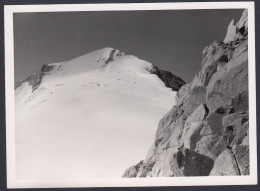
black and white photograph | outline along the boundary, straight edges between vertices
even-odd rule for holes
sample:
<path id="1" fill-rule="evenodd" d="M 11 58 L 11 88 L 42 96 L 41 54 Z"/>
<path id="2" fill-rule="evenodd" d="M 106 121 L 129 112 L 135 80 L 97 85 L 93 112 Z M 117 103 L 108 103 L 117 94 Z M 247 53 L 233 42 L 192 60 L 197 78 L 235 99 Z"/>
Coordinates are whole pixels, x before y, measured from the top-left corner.
<path id="1" fill-rule="evenodd" d="M 25 188 L 135 186 L 170 186 L 257 184 L 256 123 L 254 6 L 253 2 L 216 3 L 168 3 L 53 5 L 27 5 L 5 6 L 5 50 L 7 166 L 7 183 L 9 188 Z"/>

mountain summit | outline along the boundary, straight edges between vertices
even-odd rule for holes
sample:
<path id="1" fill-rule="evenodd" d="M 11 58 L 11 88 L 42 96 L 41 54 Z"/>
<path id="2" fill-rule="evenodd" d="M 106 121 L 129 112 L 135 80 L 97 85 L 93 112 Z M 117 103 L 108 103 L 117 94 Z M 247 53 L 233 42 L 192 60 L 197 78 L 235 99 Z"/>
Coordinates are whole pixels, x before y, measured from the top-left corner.
<path id="1" fill-rule="evenodd" d="M 172 88 L 173 91 L 178 91 L 185 83 L 182 79 L 174 75 L 170 72 L 159 69 L 158 67 L 147 62 L 141 60 L 134 56 L 130 55 L 126 55 L 122 51 L 107 47 L 90 53 L 71 60 L 66 62 L 44 65 L 42 66 L 41 71 L 29 77 L 22 81 L 17 82 L 15 86 L 16 88 L 20 86 L 23 82 L 28 82 L 32 86 L 33 90 L 37 89 L 41 83 L 43 76 L 51 74 L 55 76 L 62 76 L 65 74 L 71 74 L 80 73 L 101 68 L 106 68 L 106 72 L 113 72 L 113 70 L 120 70 L 119 73 L 124 70 L 128 72 L 135 72 L 133 73 L 142 72 L 149 73 L 157 75 L 164 83 L 166 87 Z M 113 61 L 114 67 L 106 66 Z"/>
<path id="2" fill-rule="evenodd" d="M 104 48 L 65 62 L 44 65 L 39 72 L 16 84 L 15 94 L 16 150 L 17 178 L 85 178 L 108 177 L 120 177 L 126 168 L 143 157 L 153 139 L 159 119 L 175 104 L 174 99 L 176 92 L 171 90 L 178 90 L 185 82 L 171 73 L 161 70 L 151 64 L 132 55 L 127 55 L 121 51 L 110 48 Z"/>

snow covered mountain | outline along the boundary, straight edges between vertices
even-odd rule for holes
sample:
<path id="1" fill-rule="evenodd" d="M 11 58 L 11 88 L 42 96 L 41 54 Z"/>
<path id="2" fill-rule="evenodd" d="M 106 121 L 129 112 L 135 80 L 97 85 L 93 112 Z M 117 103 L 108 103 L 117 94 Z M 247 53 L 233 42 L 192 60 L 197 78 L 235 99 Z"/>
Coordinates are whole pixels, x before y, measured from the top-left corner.
<path id="1" fill-rule="evenodd" d="M 162 117 L 175 103 L 175 91 L 185 84 L 181 79 L 168 72 L 161 70 L 145 61 L 111 48 L 105 48 L 66 62 L 44 65 L 41 71 L 16 84 L 15 94 L 16 152 L 16 162 L 17 178 L 39 178 L 43 179 L 54 178 L 104 178 L 121 177 L 126 167 L 138 162 L 145 157 L 145 154 L 154 138 L 158 123 Z"/>

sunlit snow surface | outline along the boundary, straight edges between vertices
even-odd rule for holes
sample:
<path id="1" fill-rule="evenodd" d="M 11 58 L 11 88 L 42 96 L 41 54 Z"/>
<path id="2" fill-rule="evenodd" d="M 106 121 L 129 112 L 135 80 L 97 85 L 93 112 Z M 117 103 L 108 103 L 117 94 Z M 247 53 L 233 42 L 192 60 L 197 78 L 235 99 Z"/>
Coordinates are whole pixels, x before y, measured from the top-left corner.
<path id="1" fill-rule="evenodd" d="M 67 62 L 54 64 L 55 68 L 49 75 L 44 76 L 41 85 L 32 93 L 32 87 L 25 83 L 16 89 L 16 160 L 17 178 L 33 178 L 37 179 L 60 178 L 104 178 L 121 177 L 125 169 L 137 163 L 144 158 L 153 141 L 159 120 L 169 111 L 174 104 L 175 93 L 170 88 L 166 88 L 163 82 L 155 75 L 149 73 L 152 64 L 129 55 L 115 57 L 114 60 L 105 65 L 105 61 L 109 56 L 112 48 L 106 48 L 85 55 Z"/>

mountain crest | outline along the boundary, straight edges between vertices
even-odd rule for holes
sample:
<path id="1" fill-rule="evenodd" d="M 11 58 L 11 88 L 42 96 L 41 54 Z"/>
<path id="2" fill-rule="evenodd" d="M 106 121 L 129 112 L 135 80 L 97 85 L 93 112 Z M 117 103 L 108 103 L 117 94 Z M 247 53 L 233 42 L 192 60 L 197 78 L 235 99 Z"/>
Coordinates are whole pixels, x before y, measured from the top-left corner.
<path id="1" fill-rule="evenodd" d="M 248 28 L 248 11 L 246 10 L 245 9 L 240 19 L 236 24 L 233 18 L 228 27 L 226 36 L 224 40 L 225 43 L 229 43 L 235 41 L 242 36 L 246 35 L 245 32 L 247 32 Z"/>
<path id="2" fill-rule="evenodd" d="M 176 88 L 180 85 L 172 83 L 173 75 L 163 72 L 158 69 L 152 71 L 163 76 L 164 82 L 156 75 L 151 73 L 152 64 L 131 55 L 126 55 L 121 51 L 110 48 L 104 48 L 65 62 L 44 65 L 38 73 L 27 78 L 22 83 L 15 91 L 16 130 L 17 149 L 18 153 L 31 153 L 27 155 L 20 155 L 16 157 L 19 177 L 26 178 L 31 175 L 35 178 L 54 178 L 67 177 L 84 178 L 120 177 L 127 166 L 143 157 L 153 139 L 159 119 L 168 111 L 175 102 L 174 97 L 176 92 L 165 86 L 164 81 Z M 44 162 L 46 168 L 41 168 Z M 104 152 L 107 156 L 104 161 Z M 140 144 L 146 145 L 139 148 Z M 37 139 L 37 147 L 34 146 Z"/>
<path id="3" fill-rule="evenodd" d="M 158 67 L 131 55 L 127 55 L 123 52 L 119 50 L 107 47 L 95 51 L 70 60 L 62 63 L 56 63 L 44 65 L 42 66 L 40 71 L 28 77 L 24 80 L 20 81 L 15 84 L 15 88 L 19 87 L 22 83 L 26 82 L 32 87 L 32 91 L 36 90 L 40 85 L 44 77 L 50 75 L 67 75 L 76 73 L 81 73 L 85 71 L 106 68 L 113 72 L 118 70 L 122 70 L 136 72 L 140 71 L 142 67 L 151 74 L 154 74 L 160 78 L 166 87 L 170 88 L 174 91 L 179 90 L 185 83 L 182 79 L 174 75 L 170 72 L 158 69 Z M 113 61 L 113 67 L 111 64 Z"/>

